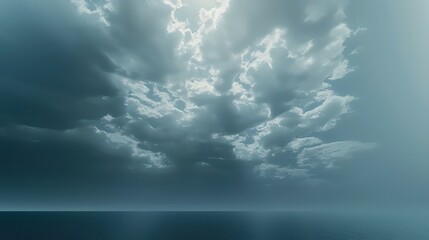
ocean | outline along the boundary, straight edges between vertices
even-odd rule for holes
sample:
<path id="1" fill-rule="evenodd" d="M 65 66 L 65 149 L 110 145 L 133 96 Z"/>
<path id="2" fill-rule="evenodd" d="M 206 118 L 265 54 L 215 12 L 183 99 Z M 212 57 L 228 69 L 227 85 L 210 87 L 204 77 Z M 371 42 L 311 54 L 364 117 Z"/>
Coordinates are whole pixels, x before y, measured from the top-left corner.
<path id="1" fill-rule="evenodd" d="M 0 240 L 65 240 L 72 239 L 111 240 L 165 240 L 169 239 L 180 240 L 206 239 L 215 240 L 269 240 L 273 239 L 290 240 L 429 240 L 429 216 L 422 214 L 410 214 L 342 213 L 302 211 L 304 212 L 0 212 Z"/>

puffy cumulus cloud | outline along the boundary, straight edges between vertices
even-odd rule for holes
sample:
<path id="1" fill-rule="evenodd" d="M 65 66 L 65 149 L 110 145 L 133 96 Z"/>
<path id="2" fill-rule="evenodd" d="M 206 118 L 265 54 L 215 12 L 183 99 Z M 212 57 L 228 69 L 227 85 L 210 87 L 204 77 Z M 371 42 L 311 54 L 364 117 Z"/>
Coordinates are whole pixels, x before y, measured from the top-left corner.
<path id="1" fill-rule="evenodd" d="M 30 1 L 18 1 L 0 3 L 1 13 L 0 62 L 2 62 L 0 69 L 0 123 L 4 138 L 12 138 L 17 131 L 7 131 L 17 127 L 22 132 L 31 129 L 60 130 L 65 134 L 58 134 L 53 138 L 67 138 L 72 131 L 92 140 L 91 146 L 101 149 L 111 148 L 124 158 L 124 165 L 134 162 L 141 167 L 165 167 L 164 154 L 140 148 L 141 143 L 124 131 L 111 125 L 106 119 L 112 118 L 127 119 L 126 106 L 131 104 L 136 97 L 130 93 L 139 80 L 159 82 L 176 69 L 174 41 L 175 37 L 165 31 L 169 18 L 169 7 L 163 4 L 154 4 L 138 1 L 41 1 L 35 4 Z M 123 83 L 122 78 L 130 79 L 128 83 Z M 39 141 L 27 144 L 40 145 Z M 154 105 L 157 102 L 146 98 Z M 141 109 L 145 108 L 143 104 L 139 104 Z"/>
<path id="2" fill-rule="evenodd" d="M 85 146 L 82 159 L 93 157 L 94 166 L 103 165 L 103 157 L 114 156 L 121 169 L 136 170 L 164 169 L 186 172 L 193 170 L 224 176 L 256 176 L 278 179 L 315 176 L 322 166 L 332 166 L 336 161 L 349 158 L 356 152 L 370 149 L 373 145 L 352 141 L 324 143 L 323 133 L 335 127 L 340 118 L 350 112 L 350 104 L 356 97 L 336 94 L 332 85 L 352 70 L 344 54 L 346 40 L 354 34 L 347 25 L 342 0 L 315 1 L 204 0 L 127 1 L 104 0 L 41 1 L 36 5 L 24 0 L 0 3 L 0 79 L 1 135 L 5 141 L 12 139 L 35 148 L 44 142 L 53 143 L 58 138 L 63 150 L 72 141 L 80 142 Z M 44 136 L 48 133 L 49 137 L 29 141 L 28 136 Z M 12 164 L 13 154 L 9 154 L 8 163 Z"/>

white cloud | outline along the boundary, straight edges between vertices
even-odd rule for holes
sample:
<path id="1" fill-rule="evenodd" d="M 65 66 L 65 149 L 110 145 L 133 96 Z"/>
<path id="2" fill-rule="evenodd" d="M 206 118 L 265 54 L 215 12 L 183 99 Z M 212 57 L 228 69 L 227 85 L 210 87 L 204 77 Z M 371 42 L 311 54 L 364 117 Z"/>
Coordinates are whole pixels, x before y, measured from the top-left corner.
<path id="1" fill-rule="evenodd" d="M 284 179 L 290 177 L 306 177 L 308 173 L 308 169 L 300 168 L 295 169 L 295 168 L 282 167 L 278 165 L 263 163 L 261 164 L 256 166 L 255 168 L 255 172 L 260 176 L 264 178 Z"/>
<path id="2" fill-rule="evenodd" d="M 297 138 L 287 144 L 287 149 L 290 149 L 295 152 L 305 147 L 316 145 L 322 143 L 322 142 L 319 138 L 313 137 L 307 137 L 303 138 Z"/>
<path id="3" fill-rule="evenodd" d="M 351 30 L 347 25 L 342 1 L 330 0 L 323 3 L 315 0 L 306 0 L 295 3 L 277 0 L 264 1 L 252 0 L 213 0 L 209 1 L 183 0 L 166 0 L 161 3 L 144 4 L 136 2 L 133 6 L 142 7 L 129 10 L 133 17 L 127 18 L 121 10 L 122 2 L 112 1 L 109 6 L 99 6 L 94 10 L 89 10 L 85 1 L 74 0 L 80 12 L 92 15 L 96 11 L 105 18 L 112 39 L 121 45 L 118 50 L 111 53 L 112 61 L 120 68 L 118 86 L 124 95 L 125 113 L 117 122 L 110 115 L 108 123 L 117 125 L 114 132 L 103 130 L 98 131 L 115 146 L 129 145 L 134 155 L 147 159 L 154 165 L 165 160 L 174 161 L 177 145 L 192 149 L 202 143 L 214 146 L 220 145 L 233 150 L 212 156 L 206 156 L 206 159 L 260 160 L 264 162 L 254 169 L 259 176 L 282 179 L 287 177 L 306 176 L 307 170 L 317 165 L 332 166 L 337 160 L 351 157 L 353 153 L 370 149 L 374 145 L 351 141 L 327 143 L 313 135 L 333 129 L 341 117 L 350 112 L 350 103 L 357 98 L 348 95 L 340 96 L 328 82 L 341 79 L 353 70 L 345 56 L 345 41 L 363 29 Z M 281 162 L 285 154 L 295 155 L 295 162 Z M 183 153 L 183 158 L 196 159 L 188 154 Z M 130 21 L 119 21 L 121 16 Z"/>
<path id="4" fill-rule="evenodd" d="M 312 167 L 310 168 L 321 167 L 332 168 L 337 161 L 345 160 L 351 158 L 354 154 L 358 152 L 370 150 L 377 145 L 373 143 L 364 143 L 356 141 L 337 141 L 339 142 L 325 143 L 317 146 L 304 148 L 298 156 L 298 165 L 304 167 Z"/>
<path id="5" fill-rule="evenodd" d="M 138 141 L 132 137 L 124 134 L 113 128 L 114 131 L 109 131 L 101 130 L 95 127 L 94 132 L 97 134 L 103 136 L 106 140 L 106 144 L 111 144 L 111 146 L 117 149 L 122 149 L 130 152 L 131 156 L 134 160 L 129 167 L 132 169 L 147 168 L 165 168 L 169 166 L 169 164 L 166 158 L 165 154 L 158 152 L 153 152 L 149 150 L 141 148 Z"/>

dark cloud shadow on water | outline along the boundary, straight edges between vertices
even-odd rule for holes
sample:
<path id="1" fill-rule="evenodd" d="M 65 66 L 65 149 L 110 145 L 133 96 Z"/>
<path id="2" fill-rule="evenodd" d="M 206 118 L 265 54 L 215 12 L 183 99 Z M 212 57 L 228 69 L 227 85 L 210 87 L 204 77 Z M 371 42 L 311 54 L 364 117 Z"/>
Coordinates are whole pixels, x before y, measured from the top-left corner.
<path id="1" fill-rule="evenodd" d="M 418 216 L 386 214 L 382 215 L 373 214 L 306 212 L 2 212 L 0 216 L 0 233 L 1 239 L 103 239 L 155 239 L 159 240 L 170 239 L 229 239 L 233 240 L 270 239 L 286 239 L 307 240 L 314 239 L 325 240 L 348 239 L 352 240 L 363 239 L 412 239 L 416 240 L 428 238 L 429 234 L 427 227 L 429 221 L 427 217 Z"/>

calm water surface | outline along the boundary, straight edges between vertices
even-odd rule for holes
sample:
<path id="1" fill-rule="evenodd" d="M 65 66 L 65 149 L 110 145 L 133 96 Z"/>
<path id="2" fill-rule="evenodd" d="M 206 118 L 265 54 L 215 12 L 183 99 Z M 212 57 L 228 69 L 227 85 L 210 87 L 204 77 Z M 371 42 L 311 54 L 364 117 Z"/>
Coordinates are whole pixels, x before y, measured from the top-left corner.
<path id="1" fill-rule="evenodd" d="M 61 240 L 65 239 L 126 240 L 130 239 L 155 240 L 173 239 L 180 240 L 204 239 L 259 240 L 284 239 L 297 240 L 421 240 L 429 240 L 429 217 L 423 214 L 414 215 L 406 214 L 351 214 L 311 212 L 1 212 L 0 217 L 0 240 L 17 239 L 37 240 L 42 239 Z"/>

